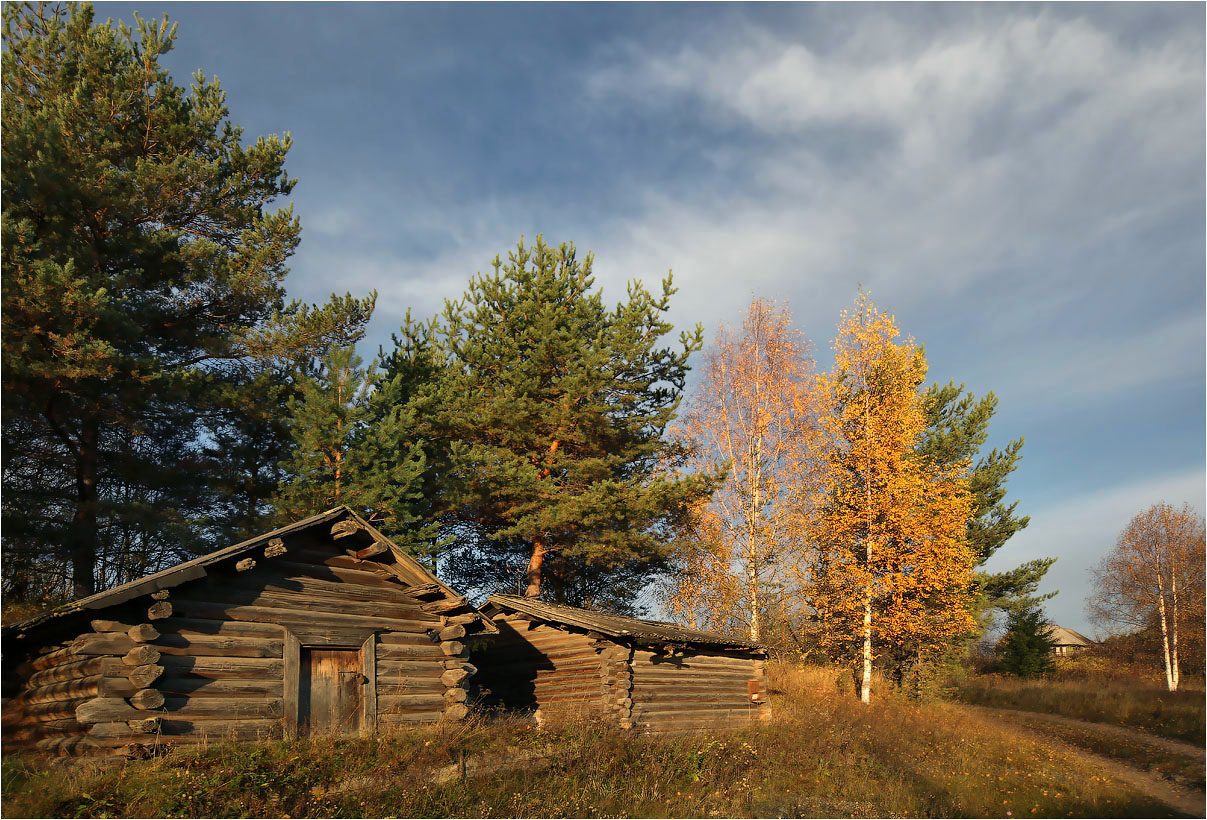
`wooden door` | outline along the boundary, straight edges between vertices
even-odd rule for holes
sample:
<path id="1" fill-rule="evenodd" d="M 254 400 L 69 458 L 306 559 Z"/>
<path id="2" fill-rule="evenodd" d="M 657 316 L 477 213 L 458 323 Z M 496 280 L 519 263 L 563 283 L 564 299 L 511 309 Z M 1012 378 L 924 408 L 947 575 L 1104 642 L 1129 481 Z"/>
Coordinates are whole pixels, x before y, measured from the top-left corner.
<path id="1" fill-rule="evenodd" d="M 342 735 L 355 735 L 360 733 L 364 708 L 366 678 L 363 668 L 361 650 L 302 648 L 300 660 L 298 722 L 301 727 L 308 727 L 311 734 Z"/>

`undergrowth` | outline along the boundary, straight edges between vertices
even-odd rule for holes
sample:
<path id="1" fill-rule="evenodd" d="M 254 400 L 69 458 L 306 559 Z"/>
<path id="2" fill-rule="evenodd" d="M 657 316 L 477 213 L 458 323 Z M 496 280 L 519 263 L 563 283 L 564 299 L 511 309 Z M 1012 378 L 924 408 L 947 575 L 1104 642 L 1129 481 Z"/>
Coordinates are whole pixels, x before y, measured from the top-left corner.
<path id="1" fill-rule="evenodd" d="M 994 675 L 963 678 L 956 685 L 955 699 L 974 705 L 1055 714 L 1082 720 L 1141 728 L 1158 735 L 1204 745 L 1205 707 L 1203 686 L 1189 685 L 1174 693 L 1138 677 L 1104 676 L 1025 680 Z"/>
<path id="2" fill-rule="evenodd" d="M 1172 816 L 1167 809 L 1034 738 L 943 704 L 918 705 L 883 697 L 867 707 L 836 691 L 834 670 L 772 665 L 772 720 L 735 732 L 658 737 L 638 736 L 585 720 L 539 729 L 521 722 L 483 719 L 389 734 L 375 739 L 314 739 L 174 752 L 161 759 L 128 763 L 100 769 L 45 767 L 9 755 L 3 767 L 4 813 L 10 817 L 264 817 L 392 817 L 803 816 L 826 817 L 903 816 L 968 817 Z M 488 755 L 524 760 L 515 768 L 459 779 L 457 766 L 464 756 L 471 763 Z"/>

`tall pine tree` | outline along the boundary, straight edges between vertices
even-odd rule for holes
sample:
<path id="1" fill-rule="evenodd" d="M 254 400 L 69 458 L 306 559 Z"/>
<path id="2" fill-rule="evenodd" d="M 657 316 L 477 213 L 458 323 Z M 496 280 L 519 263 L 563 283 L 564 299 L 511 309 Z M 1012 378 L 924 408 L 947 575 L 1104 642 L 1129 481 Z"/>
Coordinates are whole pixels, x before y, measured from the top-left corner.
<path id="1" fill-rule="evenodd" d="M 690 354 L 701 347 L 701 329 L 680 336 L 678 349 L 659 346 L 659 340 L 673 329 L 665 317 L 673 290 L 669 276 L 659 296 L 632 282 L 626 300 L 609 309 L 593 286 L 591 255 L 579 260 L 573 245 L 549 246 L 539 237 L 531 248 L 521 241 L 505 262 L 496 256 L 492 274 L 473 278 L 464 299 L 448 305 L 436 325 L 404 332 L 399 348 L 415 350 L 430 342 L 437 355 L 438 377 L 431 387 L 416 391 L 426 438 L 438 443 L 444 509 L 435 514 L 458 537 L 448 568 L 457 581 L 474 589 L 518 591 L 552 600 L 622 609 L 633 607 L 635 593 L 665 560 L 672 525 L 691 502 L 713 491 L 713 476 L 680 477 L 672 473 L 685 454 L 663 436 L 679 405 Z"/>
<path id="2" fill-rule="evenodd" d="M 337 348 L 296 377 L 296 395 L 287 402 L 292 451 L 282 465 L 286 474 L 276 501 L 279 523 L 296 520 L 340 504 L 352 507 L 418 556 L 427 555 L 433 529 L 426 521 L 422 504 L 426 459 L 420 442 L 408 439 L 415 427 L 414 408 L 399 396 L 397 376 L 383 375 L 374 364 L 366 368 L 352 347 Z"/>
<path id="3" fill-rule="evenodd" d="M 246 145 L 241 130 L 230 123 L 221 87 L 198 73 L 190 90 L 177 85 L 159 61 L 173 46 L 175 26 L 136 18 L 136 28 L 95 23 L 92 6 L 7 4 L 4 8 L 2 137 L 3 186 L 3 387 L 5 589 L 22 595 L 29 584 L 14 572 L 61 578 L 57 595 L 84 596 L 121 577 L 104 572 L 132 548 L 153 552 L 166 527 L 206 517 L 197 485 L 208 486 L 201 417 L 233 402 L 220 394 L 238 384 L 255 385 L 251 373 L 358 338 L 373 301 L 341 297 L 320 310 L 284 301 L 285 262 L 299 242 L 300 224 L 289 210 L 271 210 L 272 201 L 293 189 L 283 164 L 291 140 L 272 136 Z M 253 386 L 241 401 L 255 401 Z"/>
<path id="4" fill-rule="evenodd" d="M 968 525 L 968 540 L 976 558 L 976 566 L 982 566 L 1016 533 L 1028 525 L 1029 517 L 1016 515 L 1018 501 L 1006 503 L 1006 482 L 1021 458 L 1022 438 L 1009 442 L 1003 450 L 994 449 L 982 456 L 980 450 L 988 438 L 988 428 L 999 402 L 992 391 L 979 400 L 960 386 L 950 383 L 944 386 L 933 384 L 926 395 L 926 432 L 918 448 L 920 454 L 939 464 L 971 463 L 969 486 L 973 503 L 973 513 Z M 982 612 L 997 609 L 1007 612 L 1036 605 L 1056 594 L 1035 595 L 1038 585 L 1056 559 L 1044 558 L 1027 562 L 1012 570 L 996 573 L 978 572 Z"/>

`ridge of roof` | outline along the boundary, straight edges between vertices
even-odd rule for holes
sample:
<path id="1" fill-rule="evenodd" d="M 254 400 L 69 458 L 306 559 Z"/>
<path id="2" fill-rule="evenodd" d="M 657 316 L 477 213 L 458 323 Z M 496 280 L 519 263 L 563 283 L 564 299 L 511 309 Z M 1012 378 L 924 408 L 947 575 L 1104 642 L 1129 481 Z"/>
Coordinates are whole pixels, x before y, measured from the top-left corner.
<path id="1" fill-rule="evenodd" d="M 284 526 L 143 577 L 68 603 L 4 628 L 4 634 L 22 638 L 25 632 L 51 622 L 92 610 L 118 605 L 139 597 L 205 577 L 207 567 L 251 551 L 272 539 L 296 533 L 324 523 L 345 517 L 355 520 L 379 542 L 387 545 L 395 561 L 413 574 L 418 584 L 435 584 L 450 598 L 464 597 L 443 583 L 413 557 L 406 553 L 347 505 L 341 505 Z M 488 618 L 483 618 L 487 633 L 498 632 Z M 471 613 L 476 610 L 466 601 L 466 607 Z"/>
<path id="2" fill-rule="evenodd" d="M 544 620 L 557 622 L 616 638 L 626 638 L 642 643 L 700 644 L 752 650 L 766 650 L 761 644 L 723 634 L 693 629 L 676 624 L 597 612 L 563 604 L 556 604 L 525 596 L 497 594 L 491 596 L 481 610 L 509 610 Z"/>

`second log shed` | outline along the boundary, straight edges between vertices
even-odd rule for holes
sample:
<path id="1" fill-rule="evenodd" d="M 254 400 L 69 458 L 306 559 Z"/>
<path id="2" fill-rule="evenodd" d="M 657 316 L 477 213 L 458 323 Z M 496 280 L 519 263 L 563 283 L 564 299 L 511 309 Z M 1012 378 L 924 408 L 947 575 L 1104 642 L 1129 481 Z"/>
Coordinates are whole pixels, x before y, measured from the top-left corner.
<path id="1" fill-rule="evenodd" d="M 496 633 L 495 628 L 456 593 L 347 507 L 339 507 L 68 605 L 4 629 L 4 748 L 61 756 L 144 755 L 161 746 L 201 744 L 225 739 L 255 740 L 305 733 L 368 735 L 390 727 L 466 717 L 469 676 L 468 644 Z"/>
<path id="2" fill-rule="evenodd" d="M 480 610 L 498 626 L 499 635 L 471 657 L 478 670 L 473 680 L 489 702 L 508 709 L 534 710 L 539 723 L 556 715 L 600 718 L 625 729 L 659 733 L 740 727 L 770 717 L 765 672 L 766 648 L 731 637 L 670 624 L 606 614 L 515 595 L 493 595 Z"/>

